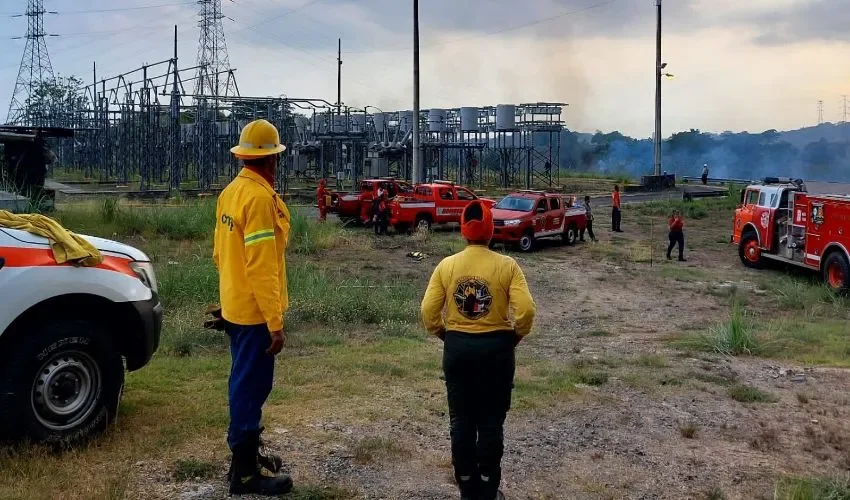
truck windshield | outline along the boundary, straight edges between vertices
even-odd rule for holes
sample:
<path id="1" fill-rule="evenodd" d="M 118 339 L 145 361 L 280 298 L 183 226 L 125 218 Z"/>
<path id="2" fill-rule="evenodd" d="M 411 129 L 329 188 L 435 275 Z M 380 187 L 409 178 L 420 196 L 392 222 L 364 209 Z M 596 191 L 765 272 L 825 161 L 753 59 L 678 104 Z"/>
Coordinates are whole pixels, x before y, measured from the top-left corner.
<path id="1" fill-rule="evenodd" d="M 504 198 L 497 204 L 495 208 L 516 211 L 529 212 L 533 210 L 535 203 L 534 199 L 515 197 L 508 196 Z"/>

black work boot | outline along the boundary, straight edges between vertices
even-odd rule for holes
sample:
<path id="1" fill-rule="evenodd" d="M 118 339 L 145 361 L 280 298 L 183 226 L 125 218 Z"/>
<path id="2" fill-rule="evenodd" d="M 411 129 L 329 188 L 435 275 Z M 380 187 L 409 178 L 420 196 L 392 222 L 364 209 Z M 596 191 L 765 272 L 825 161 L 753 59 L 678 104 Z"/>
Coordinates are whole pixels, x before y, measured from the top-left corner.
<path id="1" fill-rule="evenodd" d="M 479 497 L 479 474 L 472 474 L 468 476 L 464 475 L 456 475 L 455 476 L 458 487 L 460 491 L 460 500 L 477 500 Z"/>
<path id="2" fill-rule="evenodd" d="M 274 474 L 280 473 L 283 465 L 282 459 L 280 456 L 270 452 L 266 449 L 262 438 L 259 438 L 259 443 L 257 457 L 257 461 L 260 466 Z M 230 481 L 233 468 L 233 464 L 231 461 L 231 466 L 227 473 L 227 480 Z M 264 426 L 259 429 L 260 435 L 264 430 Z"/>
<path id="3" fill-rule="evenodd" d="M 229 490 L 230 494 L 251 494 L 267 496 L 275 496 L 285 494 L 291 491 L 294 484 L 288 475 L 278 476 L 262 467 L 258 462 L 259 434 L 253 439 L 234 447 L 231 468 L 230 485 Z"/>
<path id="4" fill-rule="evenodd" d="M 482 474 L 480 478 L 478 498 L 480 500 L 504 500 L 504 494 L 498 489 L 501 481 L 501 469 L 496 470 L 491 472 L 490 477 Z"/>

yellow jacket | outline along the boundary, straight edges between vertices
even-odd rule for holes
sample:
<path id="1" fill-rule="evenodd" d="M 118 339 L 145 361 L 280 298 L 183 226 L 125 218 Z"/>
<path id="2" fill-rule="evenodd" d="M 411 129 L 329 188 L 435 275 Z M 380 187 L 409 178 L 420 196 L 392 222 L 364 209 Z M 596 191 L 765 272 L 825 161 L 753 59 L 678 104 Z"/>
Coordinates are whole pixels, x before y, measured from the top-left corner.
<path id="1" fill-rule="evenodd" d="M 217 205 L 213 258 L 220 274 L 220 296 L 223 318 L 228 322 L 239 325 L 251 325 L 266 324 L 271 333 L 283 329 L 283 315 L 289 307 L 284 254 L 288 243 L 290 227 L 290 214 L 288 209 L 269 184 L 260 174 L 244 168 L 239 174 L 220 194 Z"/>
<path id="2" fill-rule="evenodd" d="M 100 265 L 103 261 L 103 255 L 88 241 L 65 228 L 56 221 L 48 217 L 37 214 L 29 214 L 17 215 L 0 209 L 0 226 L 12 229 L 22 230 L 48 239 L 50 243 L 57 264 L 63 264 L 67 262 L 73 262 L 79 265 L 90 267 Z"/>
<path id="3" fill-rule="evenodd" d="M 512 330 L 521 337 L 530 333 L 536 308 L 522 270 L 513 258 L 493 252 L 482 246 L 468 246 L 465 250 L 442 260 L 434 270 L 421 305 L 421 311 L 424 324 L 429 333 L 435 335 L 443 330 L 467 333 L 487 333 L 499 331 Z"/>

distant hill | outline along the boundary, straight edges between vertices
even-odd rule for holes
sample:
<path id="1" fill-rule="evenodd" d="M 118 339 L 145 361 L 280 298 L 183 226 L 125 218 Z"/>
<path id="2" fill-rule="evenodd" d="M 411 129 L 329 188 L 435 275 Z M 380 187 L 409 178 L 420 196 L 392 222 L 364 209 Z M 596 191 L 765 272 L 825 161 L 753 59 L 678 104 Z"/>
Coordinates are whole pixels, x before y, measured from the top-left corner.
<path id="1" fill-rule="evenodd" d="M 808 127 L 779 133 L 779 140 L 789 143 L 797 148 L 802 149 L 809 144 L 824 139 L 828 142 L 838 142 L 850 140 L 850 123 L 842 123 L 838 124 L 830 123 L 825 123 L 820 125 L 812 127 Z"/>

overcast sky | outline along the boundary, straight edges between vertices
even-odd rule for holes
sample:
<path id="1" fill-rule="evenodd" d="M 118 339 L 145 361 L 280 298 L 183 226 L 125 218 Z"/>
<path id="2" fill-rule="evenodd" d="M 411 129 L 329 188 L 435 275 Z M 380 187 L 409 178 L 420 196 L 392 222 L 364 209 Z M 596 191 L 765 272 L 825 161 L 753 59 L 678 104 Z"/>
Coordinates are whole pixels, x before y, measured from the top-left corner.
<path id="1" fill-rule="evenodd" d="M 420 0 L 422 107 L 454 107 L 542 101 L 569 102 L 564 118 L 570 128 L 583 131 L 620 130 L 636 137 L 650 137 L 654 125 L 655 0 Z M 664 59 L 675 78 L 664 82 L 664 134 L 695 127 L 708 131 L 790 129 L 816 124 L 818 99 L 823 99 L 825 121 L 841 120 L 842 95 L 850 93 L 850 0 L 664 0 Z M 412 108 L 412 0 L 224 0 L 225 31 L 230 57 L 243 95 L 281 95 L 336 100 L 336 38 L 343 38 L 343 101 L 350 105 L 373 105 L 387 111 Z M 80 76 L 90 82 L 93 61 L 97 61 L 99 78 L 171 57 L 173 24 L 178 24 L 180 67 L 194 66 L 198 52 L 197 4 L 186 0 L 45 0 L 45 9 L 60 12 L 45 19 L 46 31 L 63 36 L 46 39 L 56 74 Z M 8 39 L 26 32 L 26 19 L 8 16 L 25 8 L 26 0 L 0 0 L 0 114 L 4 120 L 25 41 Z"/>

